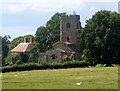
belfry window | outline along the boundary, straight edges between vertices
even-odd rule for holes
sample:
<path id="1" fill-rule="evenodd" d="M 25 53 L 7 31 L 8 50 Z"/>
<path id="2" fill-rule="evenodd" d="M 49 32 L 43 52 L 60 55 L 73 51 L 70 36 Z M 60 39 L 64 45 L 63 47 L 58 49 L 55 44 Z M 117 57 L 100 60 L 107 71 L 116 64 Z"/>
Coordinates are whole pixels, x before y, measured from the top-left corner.
<path id="1" fill-rule="evenodd" d="M 66 27 L 68 28 L 66 29 L 70 29 L 70 23 L 67 23 Z"/>

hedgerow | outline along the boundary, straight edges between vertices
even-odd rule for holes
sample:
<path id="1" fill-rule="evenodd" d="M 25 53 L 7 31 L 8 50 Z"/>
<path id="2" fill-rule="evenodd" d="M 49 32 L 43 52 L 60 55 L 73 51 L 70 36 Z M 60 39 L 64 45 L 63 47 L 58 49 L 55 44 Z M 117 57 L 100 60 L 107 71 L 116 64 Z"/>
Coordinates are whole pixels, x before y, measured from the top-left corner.
<path id="1" fill-rule="evenodd" d="M 89 65 L 89 63 L 85 61 L 67 61 L 69 62 L 59 63 L 43 63 L 39 64 L 35 63 L 29 63 L 17 65 L 17 64 L 10 66 L 6 66 L 2 67 L 2 71 L 3 73 L 6 72 L 10 72 L 21 71 L 36 70 L 51 69 L 55 69 L 66 68 L 81 67 L 88 67 Z"/>

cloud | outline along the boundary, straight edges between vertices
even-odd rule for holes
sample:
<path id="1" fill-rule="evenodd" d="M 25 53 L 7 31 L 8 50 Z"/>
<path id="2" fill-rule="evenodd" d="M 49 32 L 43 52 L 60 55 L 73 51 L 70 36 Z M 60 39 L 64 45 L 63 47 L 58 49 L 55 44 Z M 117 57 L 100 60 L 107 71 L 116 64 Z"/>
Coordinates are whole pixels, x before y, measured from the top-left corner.
<path id="1" fill-rule="evenodd" d="M 0 0 L 0 11 L 3 10 L 5 14 L 6 13 L 17 13 L 22 12 L 27 10 L 40 11 L 49 12 L 53 11 L 64 12 L 64 11 L 66 12 L 71 11 L 80 10 L 84 8 L 86 2 L 117 2 L 120 0 L 88 0 L 90 1 L 86 0 Z"/>
<path id="2" fill-rule="evenodd" d="M 24 5 L 12 4 L 6 4 L 8 5 L 3 5 L 4 9 L 3 7 L 3 13 L 16 13 L 21 12 L 26 10 L 28 8 Z"/>
<path id="3" fill-rule="evenodd" d="M 1 0 L 0 3 L 0 4 L 3 8 L 3 11 L 6 13 L 16 13 L 21 12 L 27 10 L 42 11 L 66 11 L 70 10 L 68 11 L 73 11 L 77 9 L 79 10 L 83 8 L 84 7 L 84 3 L 83 0 Z"/>
<path id="4" fill-rule="evenodd" d="M 88 10 L 91 11 L 97 11 L 97 8 L 96 7 L 92 7 Z"/>
<path id="5" fill-rule="evenodd" d="M 26 26 L 25 27 L 21 26 L 5 26 L 7 27 L 0 26 L 0 36 L 10 35 L 12 38 L 12 39 L 16 37 L 30 34 L 34 35 L 36 31 L 36 27 L 32 27 Z M 19 33 L 18 34 L 18 32 L 19 32 Z"/>

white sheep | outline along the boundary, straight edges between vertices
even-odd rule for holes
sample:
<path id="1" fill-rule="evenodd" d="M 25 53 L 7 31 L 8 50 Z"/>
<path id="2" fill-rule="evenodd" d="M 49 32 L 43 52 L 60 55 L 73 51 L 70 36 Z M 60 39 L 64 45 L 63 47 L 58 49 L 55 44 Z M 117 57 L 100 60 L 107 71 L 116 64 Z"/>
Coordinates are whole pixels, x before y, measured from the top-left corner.
<path id="1" fill-rule="evenodd" d="M 93 72 L 92 68 L 91 70 L 90 68 L 90 72 Z"/>
<path id="2" fill-rule="evenodd" d="M 76 83 L 76 85 L 81 85 L 82 83 L 81 81 L 80 83 Z"/>

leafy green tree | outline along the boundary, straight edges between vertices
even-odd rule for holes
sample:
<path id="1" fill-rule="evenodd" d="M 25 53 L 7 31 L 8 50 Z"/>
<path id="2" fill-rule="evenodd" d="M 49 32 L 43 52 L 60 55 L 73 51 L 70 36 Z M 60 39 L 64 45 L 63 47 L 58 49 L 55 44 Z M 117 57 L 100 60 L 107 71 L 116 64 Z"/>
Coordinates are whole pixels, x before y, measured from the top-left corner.
<path id="1" fill-rule="evenodd" d="M 79 29 L 80 33 L 79 37 L 83 47 L 83 52 L 82 59 L 85 60 L 89 61 L 92 64 L 102 63 L 104 64 L 111 65 L 112 63 L 117 64 L 119 60 L 120 50 L 120 14 L 117 14 L 119 13 L 103 10 L 102 10 L 93 15 L 91 19 L 87 20 L 86 23 L 85 27 L 83 29 Z"/>
<path id="2" fill-rule="evenodd" d="M 29 54 L 25 53 L 14 53 L 16 54 L 11 55 L 13 54 L 8 55 L 5 60 L 5 62 L 11 64 L 11 63 L 14 64 L 18 61 L 19 61 L 19 60 L 23 62 L 21 63 L 27 63 L 29 59 Z"/>
<path id="3" fill-rule="evenodd" d="M 51 28 L 55 30 L 59 30 L 58 31 L 60 30 L 60 25 L 61 17 L 62 15 L 66 15 L 66 13 L 57 13 L 53 15 L 49 21 L 47 21 L 46 26 L 47 28 Z"/>
<path id="4" fill-rule="evenodd" d="M 2 36 L 0 36 L 0 67 L 2 64 Z"/>
<path id="5" fill-rule="evenodd" d="M 28 57 L 29 59 L 28 54 L 24 53 L 17 53 L 13 55 L 12 56 L 12 62 L 15 63 L 19 60 L 20 60 L 24 63 L 27 63 L 28 61 Z"/>
<path id="6" fill-rule="evenodd" d="M 11 37 L 8 35 L 4 35 L 6 36 L 2 37 L 2 63 L 4 66 L 5 62 L 5 58 L 6 58 L 8 54 L 10 41 L 9 40 Z"/>
<path id="7" fill-rule="evenodd" d="M 56 13 L 55 16 L 54 14 L 48 22 L 47 20 L 46 27 L 44 26 L 40 26 L 37 30 L 35 34 L 34 43 L 33 43 L 31 48 L 33 53 L 32 55 L 31 53 L 31 56 L 35 55 L 37 57 L 35 58 L 37 61 L 38 55 L 40 52 L 44 52 L 52 48 L 52 44 L 53 44 L 58 41 L 59 41 L 59 36 L 60 38 L 59 34 L 60 36 L 60 24 L 61 16 L 67 14 L 65 13 Z"/>

